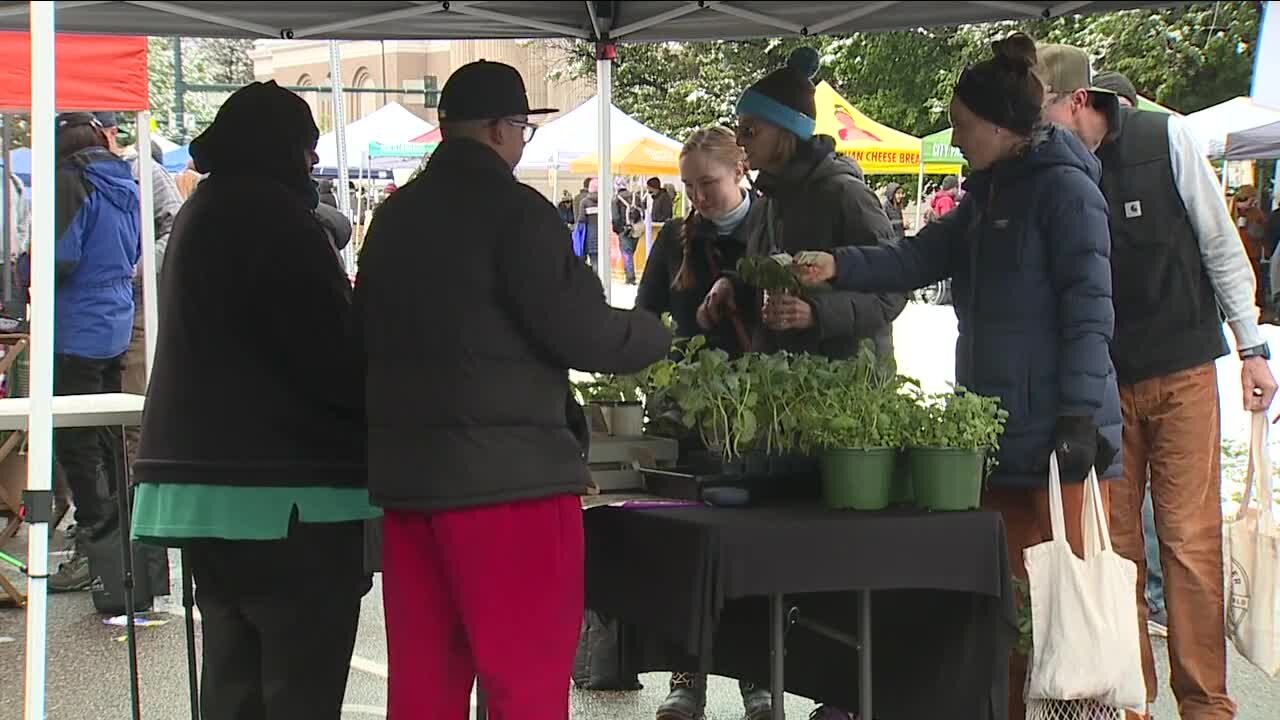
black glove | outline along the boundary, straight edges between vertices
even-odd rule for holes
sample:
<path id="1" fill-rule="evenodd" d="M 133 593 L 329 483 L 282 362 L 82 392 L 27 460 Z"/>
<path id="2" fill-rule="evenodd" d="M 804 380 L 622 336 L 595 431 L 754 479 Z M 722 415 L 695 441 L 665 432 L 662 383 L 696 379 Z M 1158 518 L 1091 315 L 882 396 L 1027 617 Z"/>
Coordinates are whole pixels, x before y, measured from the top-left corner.
<path id="1" fill-rule="evenodd" d="M 1069 416 L 1058 417 L 1054 433 L 1054 451 L 1057 456 L 1061 482 L 1082 482 L 1099 459 L 1099 432 L 1091 417 Z M 1114 457 L 1114 449 L 1110 453 Z"/>

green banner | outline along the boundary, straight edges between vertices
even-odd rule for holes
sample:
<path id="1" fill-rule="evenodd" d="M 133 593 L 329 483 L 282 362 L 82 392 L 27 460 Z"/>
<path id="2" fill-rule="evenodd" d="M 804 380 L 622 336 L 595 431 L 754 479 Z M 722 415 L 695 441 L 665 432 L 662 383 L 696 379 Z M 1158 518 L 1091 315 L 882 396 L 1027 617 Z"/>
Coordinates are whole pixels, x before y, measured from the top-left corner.
<path id="1" fill-rule="evenodd" d="M 926 165 L 935 164 L 967 164 L 959 149 L 952 146 L 952 129 L 948 128 L 938 132 L 922 138 L 922 160 Z"/>
<path id="2" fill-rule="evenodd" d="M 368 154 L 370 159 L 387 158 L 396 158 L 419 159 L 424 157 L 435 149 L 439 143 L 380 143 L 375 141 L 369 143 Z"/>

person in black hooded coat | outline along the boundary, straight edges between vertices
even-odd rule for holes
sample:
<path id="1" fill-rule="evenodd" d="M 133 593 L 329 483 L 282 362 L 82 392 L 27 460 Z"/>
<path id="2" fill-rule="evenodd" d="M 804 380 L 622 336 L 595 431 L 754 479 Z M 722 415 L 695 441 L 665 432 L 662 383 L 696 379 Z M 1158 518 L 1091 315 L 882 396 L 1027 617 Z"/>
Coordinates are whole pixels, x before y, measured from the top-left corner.
<path id="1" fill-rule="evenodd" d="M 889 220 L 897 240 L 905 239 L 908 226 L 904 216 L 905 192 L 900 184 L 890 183 L 885 191 L 884 202 L 884 211 Z"/>
<path id="2" fill-rule="evenodd" d="M 135 537 L 181 548 L 194 577 L 203 630 L 202 717 L 206 720 L 339 720 L 363 596 L 372 586 L 363 559 L 363 521 L 378 516 L 368 502 L 362 365 L 357 345 L 347 339 L 352 288 L 316 215 L 318 192 L 310 177 L 318 134 L 306 101 L 272 83 L 253 83 L 236 92 L 222 105 L 213 124 L 190 145 L 197 169 L 209 174 L 180 211 L 172 233 L 160 290 L 161 319 L 136 468 Z M 235 238 L 240 249 L 233 262 L 227 258 L 227 238 Z"/>

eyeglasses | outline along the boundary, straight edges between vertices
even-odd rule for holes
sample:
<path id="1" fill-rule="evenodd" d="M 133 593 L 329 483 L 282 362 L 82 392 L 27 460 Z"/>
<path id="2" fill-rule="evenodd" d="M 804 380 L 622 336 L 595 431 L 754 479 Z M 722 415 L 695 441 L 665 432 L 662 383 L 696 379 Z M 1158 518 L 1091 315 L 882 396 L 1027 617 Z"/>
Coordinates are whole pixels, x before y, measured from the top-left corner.
<path id="1" fill-rule="evenodd" d="M 527 143 L 533 139 L 539 126 L 525 120 L 521 120 L 514 118 L 505 118 L 504 121 L 511 125 L 521 129 L 523 141 Z"/>

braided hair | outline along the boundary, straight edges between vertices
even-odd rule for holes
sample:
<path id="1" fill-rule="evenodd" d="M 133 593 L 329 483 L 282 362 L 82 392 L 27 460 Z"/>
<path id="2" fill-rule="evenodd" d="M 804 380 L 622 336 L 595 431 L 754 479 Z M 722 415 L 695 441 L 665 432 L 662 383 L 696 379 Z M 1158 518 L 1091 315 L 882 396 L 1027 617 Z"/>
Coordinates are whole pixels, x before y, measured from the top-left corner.
<path id="1" fill-rule="evenodd" d="M 680 154 L 681 161 L 691 153 L 702 152 L 716 162 L 735 169 L 746 167 L 746 158 L 744 150 L 738 145 L 735 133 L 722 125 L 696 130 L 686 139 Z M 673 289 L 686 290 L 693 288 L 694 280 L 691 259 L 694 252 L 693 244 L 696 225 L 705 219 L 691 206 L 681 224 L 681 235 L 682 261 L 672 284 Z M 711 248 L 705 250 L 710 254 Z"/>

